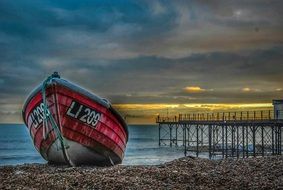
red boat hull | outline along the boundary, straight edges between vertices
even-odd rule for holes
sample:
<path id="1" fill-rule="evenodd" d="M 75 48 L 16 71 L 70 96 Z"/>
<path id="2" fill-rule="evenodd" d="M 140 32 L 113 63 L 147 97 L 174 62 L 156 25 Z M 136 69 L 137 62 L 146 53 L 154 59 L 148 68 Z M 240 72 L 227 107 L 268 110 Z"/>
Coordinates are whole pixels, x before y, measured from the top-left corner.
<path id="1" fill-rule="evenodd" d="M 128 138 L 127 126 L 121 116 L 114 110 L 109 102 L 96 96 L 77 86 L 62 79 L 56 78 L 46 87 L 46 104 L 58 127 L 63 138 L 65 145 L 62 145 L 55 130 L 50 122 L 45 123 L 45 117 L 43 106 L 43 99 L 41 91 L 41 87 L 37 88 L 30 96 L 26 102 L 23 111 L 23 118 L 30 132 L 35 148 L 39 151 L 43 158 L 50 162 L 57 163 L 69 164 L 74 166 L 79 165 L 109 165 L 118 164 L 122 162 Z"/>

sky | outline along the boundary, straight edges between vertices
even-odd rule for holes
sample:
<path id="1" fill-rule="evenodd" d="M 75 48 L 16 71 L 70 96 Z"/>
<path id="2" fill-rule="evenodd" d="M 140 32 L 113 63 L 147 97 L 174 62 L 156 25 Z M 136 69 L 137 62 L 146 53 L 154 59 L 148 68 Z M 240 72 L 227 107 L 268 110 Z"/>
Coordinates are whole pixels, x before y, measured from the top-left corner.
<path id="1" fill-rule="evenodd" d="M 169 1 L 162 0 L 126 1 L 64 0 L 58 1 L 48 0 L 44 1 L 32 0 L 0 0 L 0 123 L 22 122 L 21 115 L 22 106 L 30 91 L 54 71 L 58 71 L 62 77 L 71 81 L 97 94 L 110 100 L 119 111 L 128 118 L 130 123 L 152 123 L 158 114 L 198 111 L 205 111 L 239 109 L 270 109 L 272 99 L 282 99 L 283 87 L 283 0 L 223 0 L 211 1 L 207 0 Z"/>

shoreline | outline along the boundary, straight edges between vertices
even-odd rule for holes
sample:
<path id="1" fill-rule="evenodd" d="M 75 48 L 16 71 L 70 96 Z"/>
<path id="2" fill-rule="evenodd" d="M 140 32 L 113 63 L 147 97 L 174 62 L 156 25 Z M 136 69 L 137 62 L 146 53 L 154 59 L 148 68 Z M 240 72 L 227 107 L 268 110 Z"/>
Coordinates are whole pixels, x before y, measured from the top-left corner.
<path id="1" fill-rule="evenodd" d="M 118 165 L 111 167 L 103 167 L 87 166 L 77 167 L 59 166 L 44 164 L 28 164 L 12 166 L 0 166 L 0 189 L 31 189 L 100 189 L 278 189 L 283 188 L 283 155 L 267 157 L 236 159 L 212 160 L 201 158 L 184 157 L 164 164 L 156 165 L 142 165 L 136 166 L 122 165 Z"/>

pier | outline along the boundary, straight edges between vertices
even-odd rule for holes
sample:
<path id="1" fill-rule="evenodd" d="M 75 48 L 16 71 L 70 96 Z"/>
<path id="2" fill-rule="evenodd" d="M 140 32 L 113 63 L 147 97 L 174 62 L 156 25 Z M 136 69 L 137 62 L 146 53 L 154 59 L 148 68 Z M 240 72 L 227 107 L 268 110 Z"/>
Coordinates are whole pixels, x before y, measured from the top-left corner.
<path id="1" fill-rule="evenodd" d="M 168 117 L 157 116 L 156 121 L 159 127 L 159 146 L 183 147 L 185 156 L 203 156 L 212 159 L 234 157 L 238 158 L 274 155 L 281 155 L 283 146 L 282 147 L 283 110 L 274 109 L 274 110 L 234 112 L 208 113 L 200 113 L 180 114 L 176 116 Z"/>

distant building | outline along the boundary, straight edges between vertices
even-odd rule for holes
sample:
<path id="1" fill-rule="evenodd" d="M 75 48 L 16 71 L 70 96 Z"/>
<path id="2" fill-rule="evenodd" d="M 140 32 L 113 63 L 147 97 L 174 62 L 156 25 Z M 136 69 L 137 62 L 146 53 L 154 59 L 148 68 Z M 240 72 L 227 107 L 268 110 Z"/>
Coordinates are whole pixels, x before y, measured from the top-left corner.
<path id="1" fill-rule="evenodd" d="M 273 100 L 274 112 L 274 118 L 277 119 L 283 119 L 283 99 L 281 100 Z"/>

